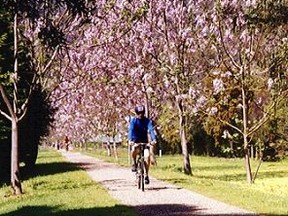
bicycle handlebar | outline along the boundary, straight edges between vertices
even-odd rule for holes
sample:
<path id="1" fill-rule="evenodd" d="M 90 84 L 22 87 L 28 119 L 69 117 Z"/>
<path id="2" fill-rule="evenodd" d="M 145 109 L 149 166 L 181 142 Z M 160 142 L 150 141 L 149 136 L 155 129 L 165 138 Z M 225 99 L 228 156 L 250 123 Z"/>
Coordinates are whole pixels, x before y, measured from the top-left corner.
<path id="1" fill-rule="evenodd" d="M 131 146 L 135 146 L 136 147 L 141 145 L 148 146 L 148 147 L 153 146 L 153 140 L 152 142 L 144 143 L 130 143 Z"/>

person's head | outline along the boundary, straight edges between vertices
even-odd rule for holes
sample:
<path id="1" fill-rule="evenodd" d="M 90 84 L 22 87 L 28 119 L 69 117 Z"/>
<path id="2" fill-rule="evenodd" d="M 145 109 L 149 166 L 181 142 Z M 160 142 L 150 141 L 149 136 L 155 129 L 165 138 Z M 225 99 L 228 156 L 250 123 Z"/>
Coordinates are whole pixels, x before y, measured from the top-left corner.
<path id="1" fill-rule="evenodd" d="M 135 112 L 138 118 L 143 118 L 145 114 L 145 107 L 142 105 L 137 105 L 135 108 Z"/>

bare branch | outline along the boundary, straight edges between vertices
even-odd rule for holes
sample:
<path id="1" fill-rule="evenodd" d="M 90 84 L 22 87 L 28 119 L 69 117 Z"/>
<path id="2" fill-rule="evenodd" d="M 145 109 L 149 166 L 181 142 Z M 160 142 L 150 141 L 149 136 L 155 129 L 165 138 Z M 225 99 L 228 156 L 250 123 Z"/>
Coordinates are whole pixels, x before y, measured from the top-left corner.
<path id="1" fill-rule="evenodd" d="M 0 114 L 7 118 L 8 120 L 12 121 L 12 119 L 8 114 L 1 110 L 0 109 Z"/>
<path id="2" fill-rule="evenodd" d="M 4 101 L 4 102 L 6 105 L 10 114 L 10 116 L 4 112 L 0 110 L 2 115 L 4 116 L 11 121 L 13 116 L 15 116 L 15 114 L 14 114 L 12 106 L 9 100 L 1 83 L 0 84 L 0 89 L 1 95 Z"/>
<path id="3" fill-rule="evenodd" d="M 58 53 L 60 47 L 61 46 L 57 45 L 52 56 L 47 64 L 41 73 L 45 74 L 45 73 L 49 68 L 53 62 L 55 58 L 57 53 Z"/>

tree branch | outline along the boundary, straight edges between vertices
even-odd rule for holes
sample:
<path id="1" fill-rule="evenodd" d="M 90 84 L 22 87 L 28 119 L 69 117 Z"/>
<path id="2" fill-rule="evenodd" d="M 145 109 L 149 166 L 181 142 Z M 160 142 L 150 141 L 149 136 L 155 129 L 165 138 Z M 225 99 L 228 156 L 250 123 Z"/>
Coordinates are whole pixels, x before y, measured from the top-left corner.
<path id="1" fill-rule="evenodd" d="M 220 21 L 219 22 L 219 30 L 221 41 L 224 51 L 235 67 L 239 69 L 241 68 L 235 61 L 234 59 L 230 54 L 225 45 L 223 35 L 222 29 Z M 231 68 L 229 69 L 232 71 L 233 71 Z"/>
<path id="2" fill-rule="evenodd" d="M 4 116 L 11 121 L 13 116 L 15 116 L 15 112 L 14 114 L 13 109 L 9 100 L 7 97 L 7 96 L 3 87 L 1 83 L 0 86 L 0 90 L 2 98 L 3 98 L 4 102 L 6 105 L 10 114 L 10 116 L 4 112 L 0 110 L 0 113 Z"/>

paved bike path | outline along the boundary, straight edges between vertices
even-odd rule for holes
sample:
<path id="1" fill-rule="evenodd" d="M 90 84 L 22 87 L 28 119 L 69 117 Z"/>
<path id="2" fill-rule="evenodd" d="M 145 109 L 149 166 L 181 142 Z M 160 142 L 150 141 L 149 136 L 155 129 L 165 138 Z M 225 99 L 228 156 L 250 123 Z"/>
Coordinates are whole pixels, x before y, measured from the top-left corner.
<path id="1" fill-rule="evenodd" d="M 102 161 L 92 157 L 84 155 L 78 152 L 61 152 L 69 161 L 80 165 L 85 169 L 92 179 L 102 184 L 108 191 L 110 195 L 117 199 L 123 204 L 134 208 L 139 216 L 170 216 L 211 215 L 225 216 L 232 215 L 247 215 L 245 216 L 256 215 L 254 213 L 217 201 L 168 183 L 160 181 L 154 178 L 150 177 L 150 184 L 145 187 L 145 192 L 143 192 L 137 188 L 137 186 L 135 175 L 130 169 Z"/>

